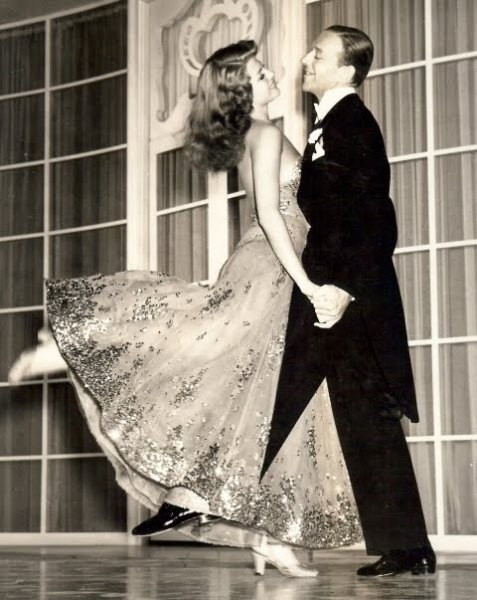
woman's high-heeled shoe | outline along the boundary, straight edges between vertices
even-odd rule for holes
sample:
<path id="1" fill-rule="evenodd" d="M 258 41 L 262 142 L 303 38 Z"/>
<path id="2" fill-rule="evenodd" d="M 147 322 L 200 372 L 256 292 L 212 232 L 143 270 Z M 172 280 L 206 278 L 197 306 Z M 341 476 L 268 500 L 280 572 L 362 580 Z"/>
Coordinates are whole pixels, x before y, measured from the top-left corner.
<path id="1" fill-rule="evenodd" d="M 263 575 L 265 570 L 266 564 L 268 562 L 277 568 L 282 575 L 293 577 L 314 577 L 318 575 L 318 571 L 301 565 L 292 550 L 287 546 L 280 544 L 267 544 L 265 537 L 260 546 L 256 546 L 252 547 L 252 554 L 254 562 L 254 567 L 256 575 Z"/>
<path id="2" fill-rule="evenodd" d="M 68 366 L 62 357 L 54 340 L 52 337 L 45 337 L 45 341 L 32 348 L 23 351 L 10 368 L 8 375 L 8 381 L 11 385 L 15 385 L 23 380 L 35 378 L 41 375 L 54 373 L 66 370 Z"/>

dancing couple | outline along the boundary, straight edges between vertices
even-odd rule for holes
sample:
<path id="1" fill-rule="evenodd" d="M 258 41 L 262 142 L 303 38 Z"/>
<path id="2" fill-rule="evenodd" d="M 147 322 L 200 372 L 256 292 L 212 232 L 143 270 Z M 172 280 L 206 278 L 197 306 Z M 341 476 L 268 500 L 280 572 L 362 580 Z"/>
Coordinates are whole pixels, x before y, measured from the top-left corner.
<path id="1" fill-rule="evenodd" d="M 352 544 L 364 536 L 368 554 L 381 556 L 376 562 L 359 568 L 358 575 L 371 577 L 435 572 L 435 556 L 429 543 L 416 482 L 400 418 L 418 419 L 402 304 L 392 259 L 397 237 L 395 214 L 389 195 L 390 171 L 380 128 L 355 91 L 370 69 L 374 46 L 366 34 L 354 28 L 334 25 L 321 33 L 303 60 L 303 90 L 317 97 L 317 118 L 302 159 L 288 139 L 270 122 L 267 106 L 279 93 L 272 73 L 258 60 L 254 41 L 240 41 L 210 55 L 201 72 L 188 126 L 187 151 L 194 166 L 215 172 L 237 167 L 254 219 L 213 285 L 206 288 L 155 272 L 128 272 L 47 282 L 47 304 L 51 333 L 42 331 L 39 346 L 22 354 L 9 372 L 11 383 L 39 374 L 67 368 L 89 427 L 115 469 L 118 483 L 132 496 L 157 513 L 134 529 L 135 535 L 150 535 L 176 526 L 197 540 L 252 548 L 256 572 L 262 573 L 266 561 L 291 576 L 316 576 L 317 570 L 300 565 L 292 548 L 332 548 Z"/>

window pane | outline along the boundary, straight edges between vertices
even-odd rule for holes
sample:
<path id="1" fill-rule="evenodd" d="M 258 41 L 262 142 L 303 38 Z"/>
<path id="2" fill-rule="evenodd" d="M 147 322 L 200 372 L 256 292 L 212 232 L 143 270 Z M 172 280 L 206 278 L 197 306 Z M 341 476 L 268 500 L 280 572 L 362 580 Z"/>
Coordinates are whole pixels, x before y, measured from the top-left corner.
<path id="1" fill-rule="evenodd" d="M 39 384 L 34 386 L 21 386 L 10 388 L 0 388 L 0 456 L 6 456 L 14 455 L 21 456 L 42 454 L 42 388 Z"/>
<path id="2" fill-rule="evenodd" d="M 0 165 L 6 165 L 42 159 L 44 155 L 44 96 L 40 94 L 0 101 L 0 130 L 2 134 L 2 142 L 0 146 Z"/>
<path id="3" fill-rule="evenodd" d="M 473 0 L 433 0 L 433 51 L 435 56 L 449 55 L 472 51 L 477 49 L 477 3 Z"/>
<path id="4" fill-rule="evenodd" d="M 426 150 L 425 90 L 425 74 L 424 69 L 420 68 L 368 78 L 364 83 L 362 88 L 364 101 L 373 113 L 381 127 L 389 156 L 396 156 L 420 152 Z"/>
<path id="5" fill-rule="evenodd" d="M 82 85 L 53 92 L 51 97 L 52 105 L 51 140 L 53 156 L 64 156 L 122 144 L 126 142 L 126 76 L 121 76 L 89 84 Z"/>
<path id="6" fill-rule="evenodd" d="M 429 266 L 429 256 L 428 252 L 419 252 L 410 254 L 399 254 L 394 257 L 398 277 L 403 300 L 409 340 L 423 339 L 431 338 L 430 308 L 430 289 Z"/>
<path id="7" fill-rule="evenodd" d="M 252 222 L 252 212 L 246 196 L 238 198 L 233 198 L 228 200 L 229 239 L 229 254 L 231 254 L 245 232 L 248 229 Z"/>
<path id="8" fill-rule="evenodd" d="M 208 278 L 207 257 L 208 236 L 207 231 L 207 207 L 205 206 L 159 217 L 157 223 L 158 255 L 158 271 L 177 276 L 187 281 L 200 281 Z"/>
<path id="9" fill-rule="evenodd" d="M 182 148 L 157 155 L 157 209 L 161 210 L 197 201 L 206 199 L 207 195 L 207 181 L 206 174 L 198 171 L 192 167 L 190 162 L 186 157 Z"/>
<path id="10" fill-rule="evenodd" d="M 43 227 L 43 166 L 20 168 L 0 172 L 0 236 L 6 236 L 31 233 L 41 231 Z"/>
<path id="11" fill-rule="evenodd" d="M 466 248 L 455 248 L 438 250 L 439 305 L 439 313 L 440 335 L 444 337 L 455 336 L 477 335 L 477 304 L 475 300 L 477 296 L 477 247 L 468 247 Z"/>
<path id="12" fill-rule="evenodd" d="M 307 22 L 308 28 L 307 37 L 309 46 L 323 29 L 337 23 L 362 29 L 369 35 L 375 45 L 375 56 L 372 68 L 381 68 L 416 61 L 424 58 L 424 0 L 402 0 L 391 2 L 387 0 L 332 0 L 334 1 L 318 2 L 307 6 Z"/>
<path id="13" fill-rule="evenodd" d="M 477 239 L 477 152 L 467 152 L 462 154 L 436 157 L 436 189 L 437 211 L 437 241 L 441 242 L 473 239 Z"/>
<path id="14" fill-rule="evenodd" d="M 47 531 L 52 532 L 103 532 L 122 531 L 126 530 L 126 496 L 115 482 L 113 469 L 106 458 L 64 459 L 48 460 L 48 497 L 56 500 L 48 504 L 47 525 Z"/>
<path id="15" fill-rule="evenodd" d="M 398 247 L 412 246 L 425 244 L 429 242 L 428 229 L 428 200 L 427 165 L 425 160 L 418 160 L 391 164 L 391 195 L 395 204 L 399 235 L 398 242 Z"/>
<path id="16" fill-rule="evenodd" d="M 444 480 L 445 504 L 445 534 L 470 535 L 477 535 L 477 442 L 471 441 L 443 442 L 443 466 L 446 476 Z"/>
<path id="17" fill-rule="evenodd" d="M 100 449 L 93 438 L 78 407 L 75 394 L 71 385 L 66 383 L 48 385 L 48 431 L 49 435 L 48 446 L 48 453 L 53 454 L 79 453 L 90 452 L 100 452 Z"/>
<path id="18" fill-rule="evenodd" d="M 26 348 L 37 344 L 37 336 L 38 330 L 43 326 L 43 313 L 39 311 L 29 313 L 0 314 L 0 331 L 2 334 L 0 337 L 0 381 L 6 381 L 8 371 L 16 357 Z"/>
<path id="19" fill-rule="evenodd" d="M 476 87 L 477 79 L 477 59 L 469 59 L 460 61 L 435 65 L 434 70 L 435 83 L 434 87 L 435 99 L 435 139 L 437 148 L 452 147 L 477 143 L 477 105 L 475 101 L 477 93 Z"/>
<path id="20" fill-rule="evenodd" d="M 422 442 L 414 442 L 409 444 L 410 452 L 415 472 L 422 504 L 428 532 L 428 534 L 437 534 L 436 502 L 435 499 L 435 476 L 434 447 L 432 443 Z"/>
<path id="21" fill-rule="evenodd" d="M 0 488 L 2 492 L 2 501 L 0 505 L 0 532 L 40 532 L 41 467 L 41 460 L 31 461 L 0 462 Z"/>
<path id="22" fill-rule="evenodd" d="M 53 85 L 84 79 L 126 68 L 127 64 L 127 2 L 124 1 L 92 10 L 63 17 L 52 21 L 52 81 Z"/>
<path id="23" fill-rule="evenodd" d="M 433 435 L 433 401 L 432 378 L 432 359 L 431 350 L 430 346 L 415 347 L 410 347 L 410 352 L 414 377 L 418 407 L 420 419 L 419 423 L 412 423 L 407 419 L 403 419 L 402 423 L 406 436 Z"/>
<path id="24" fill-rule="evenodd" d="M 0 30 L 0 71 L 2 75 L 0 79 L 0 95 L 22 92 L 35 89 L 43 88 L 45 84 L 45 28 L 44 23 L 38 23 L 19 28 Z"/>
<path id="25" fill-rule="evenodd" d="M 456 344 L 444 345 L 440 347 L 440 374 L 442 405 L 442 428 L 444 434 L 477 434 L 477 406 L 473 398 L 477 385 L 477 343 L 467 343 L 465 344 Z"/>
<path id="26" fill-rule="evenodd" d="M 51 228 L 56 229 L 97 224 L 103 222 L 126 219 L 126 151 L 119 151 L 78 159 L 58 162 L 51 165 L 51 193 L 50 216 Z"/>
<path id="27" fill-rule="evenodd" d="M 51 243 L 50 274 L 51 278 L 65 278 L 92 275 L 97 273 L 108 274 L 124 270 L 126 266 L 126 230 L 125 226 L 120 226 L 83 232 L 52 236 Z"/>
<path id="28" fill-rule="evenodd" d="M 0 242 L 0 273 L 2 273 L 2 284 L 0 288 L 0 308 L 8 307 L 29 306 L 42 304 L 43 298 L 43 238 L 38 238 L 7 242 Z"/>

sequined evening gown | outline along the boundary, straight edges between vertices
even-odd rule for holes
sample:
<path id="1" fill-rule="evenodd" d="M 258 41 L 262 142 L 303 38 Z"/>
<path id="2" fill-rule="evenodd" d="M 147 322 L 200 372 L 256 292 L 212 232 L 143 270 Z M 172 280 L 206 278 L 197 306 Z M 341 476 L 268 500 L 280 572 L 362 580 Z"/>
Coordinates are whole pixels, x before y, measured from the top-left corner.
<path id="1" fill-rule="evenodd" d="M 325 383 L 318 391 L 262 481 L 258 482 L 268 435 L 283 348 L 292 282 L 275 256 L 256 220 L 240 241 L 214 285 L 206 288 L 155 272 L 134 271 L 47 282 L 47 303 L 51 328 L 70 373 L 83 413 L 93 434 L 115 468 L 118 483 L 135 499 L 156 511 L 167 495 L 168 501 L 202 511 L 207 506 L 208 511 L 234 522 L 218 521 L 211 525 L 187 527 L 187 533 L 200 540 L 237 545 L 256 543 L 255 532 L 265 531 L 278 540 L 310 548 L 334 547 L 355 542 L 362 537 L 354 501 L 337 438 Z M 287 182 L 281 184 L 280 208 L 298 253 L 304 248 L 308 227 L 296 202 L 299 168 Z"/>

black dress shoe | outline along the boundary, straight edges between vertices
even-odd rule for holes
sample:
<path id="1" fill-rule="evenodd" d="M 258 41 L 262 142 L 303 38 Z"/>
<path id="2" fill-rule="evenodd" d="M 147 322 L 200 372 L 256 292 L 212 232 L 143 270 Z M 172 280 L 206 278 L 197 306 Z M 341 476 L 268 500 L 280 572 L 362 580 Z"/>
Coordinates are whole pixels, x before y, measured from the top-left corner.
<path id="1" fill-rule="evenodd" d="M 399 550 L 388 553 L 372 564 L 367 565 L 358 569 L 357 573 L 359 576 L 378 577 L 387 577 L 409 572 L 414 575 L 429 574 L 434 574 L 436 566 L 436 557 L 431 547 L 423 547 L 410 550 Z"/>
<path id="2" fill-rule="evenodd" d="M 131 534 L 137 536 L 148 536 L 168 530 L 201 516 L 201 513 L 195 512 L 188 509 L 173 505 L 166 502 L 162 504 L 157 514 L 142 522 L 133 528 Z"/>

